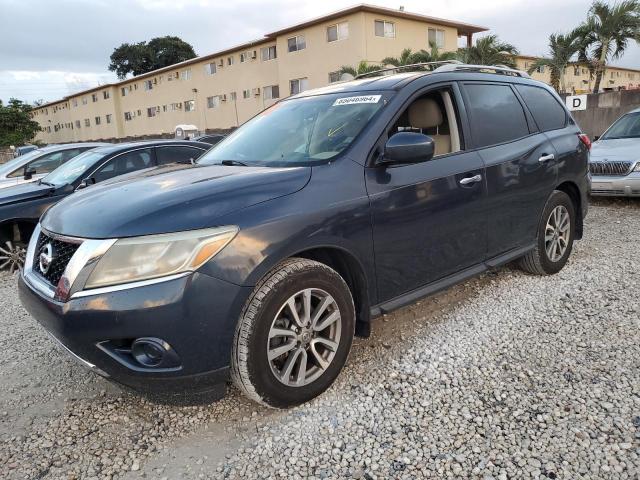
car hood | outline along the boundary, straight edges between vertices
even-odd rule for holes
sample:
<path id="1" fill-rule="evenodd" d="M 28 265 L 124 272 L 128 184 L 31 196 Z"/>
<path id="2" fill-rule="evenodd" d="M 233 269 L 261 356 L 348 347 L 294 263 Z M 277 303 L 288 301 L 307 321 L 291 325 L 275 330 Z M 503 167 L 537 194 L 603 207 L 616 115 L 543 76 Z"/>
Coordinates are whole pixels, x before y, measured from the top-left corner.
<path id="1" fill-rule="evenodd" d="M 26 183 L 5 188 L 0 189 L 0 205 L 7 205 L 24 201 L 32 200 L 50 195 L 54 191 L 53 187 L 34 182 L 32 183 Z"/>
<path id="2" fill-rule="evenodd" d="M 600 140 L 593 143 L 589 158 L 594 161 L 635 161 L 640 160 L 640 139 L 636 138 L 626 138 L 622 139 Z"/>
<path id="3" fill-rule="evenodd" d="M 50 209 L 42 220 L 43 227 L 55 233 L 86 238 L 119 238 L 191 230 L 216 226 L 216 218 L 244 208 L 298 191 L 306 185 L 311 175 L 311 167 L 279 168 L 220 166 L 171 165 L 166 167 L 148 170 L 141 174 L 104 185 L 100 184 L 88 187 L 70 196 Z"/>

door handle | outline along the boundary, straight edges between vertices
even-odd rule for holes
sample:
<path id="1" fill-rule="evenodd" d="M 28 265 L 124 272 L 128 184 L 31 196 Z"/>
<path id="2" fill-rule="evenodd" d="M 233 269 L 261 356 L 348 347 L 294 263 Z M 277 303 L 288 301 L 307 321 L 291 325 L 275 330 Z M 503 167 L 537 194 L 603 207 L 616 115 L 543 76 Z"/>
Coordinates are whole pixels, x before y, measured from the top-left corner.
<path id="1" fill-rule="evenodd" d="M 465 185 L 467 185 L 479 182 L 482 180 L 482 176 L 479 174 L 476 175 L 471 177 L 468 177 L 461 179 L 459 183 L 464 186 Z"/>
<path id="2" fill-rule="evenodd" d="M 540 157 L 538 161 L 541 163 L 556 159 L 554 154 L 550 154 L 546 155 L 546 154 Z"/>

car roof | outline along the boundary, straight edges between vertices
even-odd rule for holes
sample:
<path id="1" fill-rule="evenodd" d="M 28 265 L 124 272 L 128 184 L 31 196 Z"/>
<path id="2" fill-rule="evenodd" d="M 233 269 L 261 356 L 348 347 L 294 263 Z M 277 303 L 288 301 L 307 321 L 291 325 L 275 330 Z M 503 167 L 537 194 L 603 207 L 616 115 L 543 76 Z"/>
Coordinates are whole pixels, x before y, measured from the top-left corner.
<path id="1" fill-rule="evenodd" d="M 187 145 L 200 147 L 208 149 L 211 145 L 202 142 L 182 140 L 150 140 L 146 141 L 127 142 L 115 144 L 110 144 L 94 149 L 95 152 L 108 154 L 122 151 L 130 149 L 168 145 Z"/>
<path id="2" fill-rule="evenodd" d="M 42 147 L 37 149 L 38 151 L 43 152 L 52 152 L 66 150 L 81 147 L 97 147 L 110 145 L 105 142 L 76 142 L 78 143 L 58 144 L 53 144 Z"/>

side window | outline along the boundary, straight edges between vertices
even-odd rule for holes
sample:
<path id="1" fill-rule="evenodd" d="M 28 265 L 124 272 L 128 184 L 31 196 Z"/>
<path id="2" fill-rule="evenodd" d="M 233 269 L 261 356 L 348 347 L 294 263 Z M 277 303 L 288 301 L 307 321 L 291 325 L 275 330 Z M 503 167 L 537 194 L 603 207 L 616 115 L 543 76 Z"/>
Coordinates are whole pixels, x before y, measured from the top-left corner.
<path id="1" fill-rule="evenodd" d="M 460 133 L 458 113 L 455 106 L 453 93 L 447 88 L 429 92 L 412 101 L 388 132 L 389 137 L 398 132 L 413 132 L 422 133 L 431 137 L 435 144 L 435 156 L 443 155 L 456 152 L 461 150 L 462 141 Z"/>
<path id="2" fill-rule="evenodd" d="M 141 149 L 122 154 L 112 159 L 108 162 L 92 175 L 96 182 L 100 182 L 117 176 L 151 167 L 152 165 L 152 154 L 151 149 Z"/>
<path id="3" fill-rule="evenodd" d="M 33 171 L 37 174 L 42 174 L 49 173 L 54 170 L 66 160 L 64 157 L 64 152 L 52 152 L 54 153 L 47 154 L 11 173 L 8 177 L 14 178 L 23 176 L 25 167 Z"/>
<path id="4" fill-rule="evenodd" d="M 191 161 L 197 159 L 204 151 L 193 147 L 181 146 L 164 146 L 156 148 L 157 165 L 163 165 L 171 163 L 191 163 Z"/>
<path id="5" fill-rule="evenodd" d="M 471 131 L 476 146 L 480 148 L 512 141 L 529 135 L 529 129 L 523 107 L 510 86 L 495 84 L 465 84 L 464 87 L 467 94 L 468 103 L 467 108 L 470 117 Z"/>
<path id="6" fill-rule="evenodd" d="M 531 112 L 539 128 L 543 131 L 555 130 L 566 127 L 566 113 L 564 108 L 550 92 L 542 88 L 533 86 L 521 85 L 517 85 L 517 89 Z"/>

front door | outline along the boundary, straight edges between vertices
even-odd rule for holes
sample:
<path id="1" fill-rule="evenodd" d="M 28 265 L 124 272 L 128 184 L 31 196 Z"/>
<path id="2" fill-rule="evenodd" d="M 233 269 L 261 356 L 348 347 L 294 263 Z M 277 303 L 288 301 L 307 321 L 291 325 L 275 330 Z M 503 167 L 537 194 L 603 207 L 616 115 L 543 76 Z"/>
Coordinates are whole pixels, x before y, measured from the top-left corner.
<path id="1" fill-rule="evenodd" d="M 379 299 L 384 302 L 485 260 L 487 241 L 486 185 L 483 161 L 477 152 L 465 152 L 461 124 L 458 117 L 453 89 L 448 87 L 427 92 L 413 101 L 388 130 L 387 137 L 399 131 L 418 131 L 433 137 L 436 144 L 436 154 L 433 159 L 422 163 L 392 166 L 375 165 L 365 169 L 366 183 L 371 205 L 374 247 Z"/>

